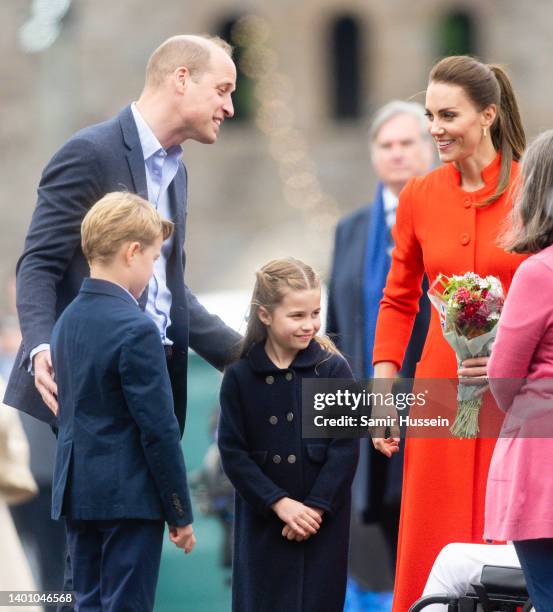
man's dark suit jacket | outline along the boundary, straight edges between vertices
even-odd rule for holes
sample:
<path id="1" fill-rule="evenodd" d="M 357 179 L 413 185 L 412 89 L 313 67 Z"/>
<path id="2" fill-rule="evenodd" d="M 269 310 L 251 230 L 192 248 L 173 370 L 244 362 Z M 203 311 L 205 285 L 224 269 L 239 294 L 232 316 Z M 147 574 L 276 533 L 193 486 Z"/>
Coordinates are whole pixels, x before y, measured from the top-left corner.
<path id="1" fill-rule="evenodd" d="M 364 300 L 363 288 L 366 281 L 364 277 L 365 259 L 371 210 L 371 206 L 365 206 L 344 217 L 339 223 L 336 229 L 334 251 L 329 286 L 326 333 L 332 334 L 337 345 L 348 361 L 356 378 L 360 379 L 364 377 L 366 361 L 373 357 L 366 354 Z M 405 378 L 412 378 L 425 341 L 430 317 L 430 304 L 424 290 L 419 306 L 419 312 L 415 322 L 411 339 L 407 349 L 401 372 Z"/>
<path id="2" fill-rule="evenodd" d="M 130 105 L 115 117 L 103 123 L 83 129 L 70 138 L 54 156 L 44 170 L 38 189 L 38 199 L 27 236 L 24 251 L 17 265 L 17 304 L 23 339 L 6 391 L 4 402 L 54 425 L 56 419 L 42 401 L 28 370 L 30 352 L 41 343 L 49 343 L 54 323 L 78 292 L 84 277 L 88 276 L 89 269 L 80 247 L 80 225 L 85 214 L 97 200 L 112 191 L 130 191 L 148 199 L 146 176 L 142 148 Z M 189 346 L 214 366 L 220 368 L 230 361 L 240 337 L 215 316 L 208 314 L 184 283 L 184 250 L 187 192 L 187 178 L 185 166 L 181 162 L 177 173 L 169 188 L 169 194 L 175 226 L 172 251 L 167 261 L 167 283 L 172 295 L 171 324 L 167 335 L 174 343 L 174 355 L 169 365 L 175 411 L 182 433 L 186 414 L 187 351 Z"/>
<path id="3" fill-rule="evenodd" d="M 145 519 L 165 520 L 171 525 L 188 525 L 192 518 L 178 423 L 174 414 L 172 392 L 164 352 L 157 327 L 123 288 L 104 280 L 87 278 L 75 300 L 67 307 L 55 325 L 51 340 L 52 357 L 59 390 L 59 416 L 58 447 L 53 481 L 52 518 L 59 519 L 62 515 L 75 520 Z"/>

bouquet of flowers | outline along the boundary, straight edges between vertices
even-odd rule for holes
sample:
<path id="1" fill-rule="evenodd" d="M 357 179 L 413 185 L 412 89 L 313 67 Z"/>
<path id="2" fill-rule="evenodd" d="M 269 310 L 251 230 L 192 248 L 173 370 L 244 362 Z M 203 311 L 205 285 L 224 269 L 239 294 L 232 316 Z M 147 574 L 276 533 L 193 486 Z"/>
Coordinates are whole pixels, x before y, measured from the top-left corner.
<path id="1" fill-rule="evenodd" d="M 475 357 L 489 356 L 497 329 L 497 325 L 504 302 L 504 294 L 500 281 L 494 276 L 481 277 L 472 272 L 468 272 L 461 276 L 454 275 L 450 277 L 440 274 L 433 283 L 428 292 L 429 299 L 440 315 L 440 322 L 445 339 L 455 351 L 459 367 L 463 360 Z M 456 419 L 450 430 L 455 436 L 463 438 L 474 438 L 478 433 L 479 412 L 482 401 L 482 385 L 460 384 L 458 388 Z"/>

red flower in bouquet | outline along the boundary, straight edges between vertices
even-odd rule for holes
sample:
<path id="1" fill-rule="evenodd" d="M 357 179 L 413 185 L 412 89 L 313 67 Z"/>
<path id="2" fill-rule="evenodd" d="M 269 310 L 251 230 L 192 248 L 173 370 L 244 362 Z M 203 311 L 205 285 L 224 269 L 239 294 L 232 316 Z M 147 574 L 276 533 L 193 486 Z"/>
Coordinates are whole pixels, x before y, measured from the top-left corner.
<path id="1" fill-rule="evenodd" d="M 490 331 L 497 323 L 503 304 L 503 293 L 501 285 L 495 277 L 482 278 L 475 274 L 469 272 L 462 276 L 442 277 L 441 282 L 444 289 L 442 295 L 446 305 L 446 326 L 469 339 L 477 337 Z"/>

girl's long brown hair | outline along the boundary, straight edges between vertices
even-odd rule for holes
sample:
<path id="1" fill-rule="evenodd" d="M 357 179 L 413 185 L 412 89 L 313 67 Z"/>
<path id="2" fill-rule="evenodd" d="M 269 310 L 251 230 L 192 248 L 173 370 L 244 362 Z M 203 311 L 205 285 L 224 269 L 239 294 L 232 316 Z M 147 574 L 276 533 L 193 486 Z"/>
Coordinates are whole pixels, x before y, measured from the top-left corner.
<path id="1" fill-rule="evenodd" d="M 320 279 L 314 270 L 303 262 L 294 258 L 273 259 L 256 272 L 256 280 L 250 305 L 247 327 L 241 350 L 241 356 L 247 355 L 253 344 L 264 341 L 267 337 L 267 327 L 259 320 L 258 311 L 261 306 L 271 313 L 281 301 L 286 293 L 291 290 L 295 291 L 320 289 Z M 327 336 L 315 336 L 314 338 L 327 352 L 339 354 L 338 350 L 332 341 Z"/>

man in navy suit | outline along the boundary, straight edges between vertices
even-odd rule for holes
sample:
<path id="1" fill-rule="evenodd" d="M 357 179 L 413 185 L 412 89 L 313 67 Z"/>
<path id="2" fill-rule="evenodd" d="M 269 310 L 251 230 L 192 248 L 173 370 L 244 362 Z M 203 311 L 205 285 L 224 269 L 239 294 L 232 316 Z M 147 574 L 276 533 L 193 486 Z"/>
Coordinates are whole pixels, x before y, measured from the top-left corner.
<path id="1" fill-rule="evenodd" d="M 145 86 L 139 99 L 106 122 L 83 129 L 67 141 L 46 166 L 39 185 L 37 203 L 17 270 L 17 304 L 23 339 L 7 388 L 5 402 L 56 426 L 57 390 L 49 349 L 50 337 L 54 323 L 79 290 L 89 268 L 80 247 L 80 223 L 93 203 L 109 192 L 127 190 L 145 198 L 166 218 L 175 222 L 173 239 L 164 244 L 152 278 L 139 300 L 140 306 L 155 324 L 164 347 L 172 388 L 175 413 L 182 433 L 185 421 L 186 401 L 187 355 L 189 346 L 216 367 L 221 368 L 231 360 L 241 337 L 202 307 L 184 283 L 184 242 L 187 207 L 187 176 L 180 144 L 188 139 L 214 144 L 223 120 L 233 116 L 232 94 L 235 88 L 236 72 L 229 45 L 218 38 L 182 35 L 168 39 L 152 54 L 147 65 Z"/>
<path id="2" fill-rule="evenodd" d="M 374 116 L 369 131 L 369 143 L 372 163 L 379 180 L 374 201 L 343 218 L 337 226 L 329 290 L 327 332 L 335 335 L 335 341 L 349 363 L 357 379 L 369 378 L 373 375 L 372 352 L 378 310 L 391 260 L 390 255 L 393 245 L 391 230 L 394 223 L 399 193 L 409 178 L 429 172 L 434 157 L 433 146 L 428 133 L 424 109 L 415 102 L 393 101 L 381 108 Z M 362 443 L 360 460 L 353 489 L 354 507 L 366 523 L 380 522 L 386 539 L 393 567 L 397 537 L 401 489 L 403 453 L 398 453 L 389 459 L 378 453 L 366 440 Z M 430 313 L 429 300 L 424 293 L 401 373 L 406 378 L 412 378 L 426 337 Z M 357 555 L 354 544 L 363 540 L 354 536 L 352 555 L 354 560 L 353 573 L 362 575 L 373 566 L 366 559 L 366 548 Z"/>
<path id="3" fill-rule="evenodd" d="M 172 235 L 173 223 L 163 220 L 151 204 L 134 194 L 117 192 L 106 195 L 90 209 L 82 223 L 82 248 L 90 267 L 90 278 L 85 278 L 79 293 L 56 322 L 51 338 L 52 358 L 58 384 L 59 426 L 52 498 L 52 519 L 66 518 L 77 610 L 153 611 L 163 537 L 164 520 L 170 525 L 170 538 L 188 554 L 195 544 L 189 495 L 178 423 L 174 413 L 171 384 L 157 325 L 139 307 L 138 300 L 151 277 L 163 243 Z"/>

